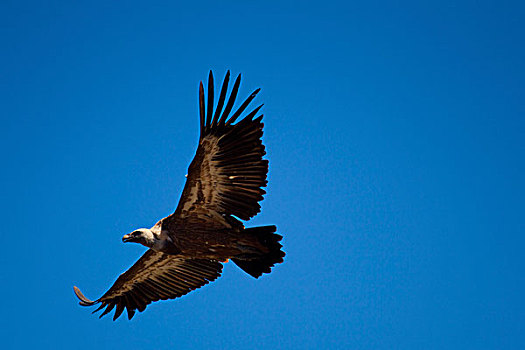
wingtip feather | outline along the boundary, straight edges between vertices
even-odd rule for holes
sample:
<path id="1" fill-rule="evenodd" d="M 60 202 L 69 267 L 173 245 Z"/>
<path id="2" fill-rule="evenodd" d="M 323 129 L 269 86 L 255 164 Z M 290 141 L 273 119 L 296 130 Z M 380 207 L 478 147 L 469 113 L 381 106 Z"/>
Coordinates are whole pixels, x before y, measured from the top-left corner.
<path id="1" fill-rule="evenodd" d="M 218 122 L 219 127 L 223 126 L 225 123 L 227 118 L 233 107 L 239 88 L 241 80 L 241 74 L 239 74 L 236 79 L 233 86 L 231 93 L 223 113 L 222 114 Z"/>
<path id="2" fill-rule="evenodd" d="M 208 78 L 208 94 L 207 109 L 206 118 L 205 131 L 207 131 L 210 126 L 212 118 L 214 101 L 214 79 L 212 71 L 210 70 Z"/>
<path id="3" fill-rule="evenodd" d="M 247 98 L 227 122 L 226 125 L 230 125 L 236 121 L 237 119 L 250 103 L 257 95 L 260 92 L 261 88 L 258 88 Z M 261 108 L 264 105 L 260 105 L 257 110 Z"/>
<path id="4" fill-rule="evenodd" d="M 93 301 L 85 297 L 78 287 L 74 286 L 73 285 L 74 292 L 77 297 L 80 301 L 79 304 L 83 306 L 90 306 L 95 304 L 96 302 L 97 301 Z"/>
<path id="5" fill-rule="evenodd" d="M 199 101 L 200 121 L 200 133 L 201 137 L 202 137 L 204 133 L 205 115 L 204 95 L 204 90 L 203 83 L 201 80 L 199 88 Z"/>
<path id="6" fill-rule="evenodd" d="M 216 126 L 219 119 L 220 114 L 221 114 L 225 99 L 228 88 L 229 81 L 230 77 L 230 70 L 228 70 L 226 74 L 222 84 L 216 109 L 211 123 L 212 127 Z"/>

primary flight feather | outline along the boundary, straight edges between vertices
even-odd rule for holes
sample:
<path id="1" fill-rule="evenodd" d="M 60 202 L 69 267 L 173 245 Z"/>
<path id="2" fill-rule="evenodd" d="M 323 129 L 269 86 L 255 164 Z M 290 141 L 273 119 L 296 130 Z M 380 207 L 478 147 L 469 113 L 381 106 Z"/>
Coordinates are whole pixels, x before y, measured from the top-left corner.
<path id="1" fill-rule="evenodd" d="M 150 302 L 177 298 L 218 278 L 222 271 L 222 263 L 230 259 L 238 266 L 253 277 L 258 278 L 264 273 L 269 273 L 275 264 L 283 262 L 284 253 L 279 242 L 283 237 L 275 233 L 276 226 L 266 226 L 247 228 L 237 218 L 247 221 L 260 211 L 259 201 L 263 199 L 267 182 L 268 161 L 264 159 L 265 149 L 261 139 L 263 132 L 262 115 L 257 116 L 262 104 L 236 122 L 260 90 L 255 90 L 230 117 L 240 85 L 240 74 L 236 79 L 227 102 L 226 98 L 230 75 L 228 71 L 223 82 L 215 110 L 213 73 L 209 71 L 207 104 L 202 81 L 199 88 L 200 136 L 197 152 L 189 167 L 186 184 L 174 214 L 160 220 L 150 229 L 139 229 L 122 237 L 123 242 L 135 242 L 150 248 L 132 267 L 119 276 L 111 288 L 96 301 L 88 300 L 75 285 L 74 290 L 82 306 L 100 305 L 94 312 L 104 309 L 100 317 L 115 309 L 114 321 L 127 309 L 128 319 L 132 318 L 136 310 L 142 312 Z"/>

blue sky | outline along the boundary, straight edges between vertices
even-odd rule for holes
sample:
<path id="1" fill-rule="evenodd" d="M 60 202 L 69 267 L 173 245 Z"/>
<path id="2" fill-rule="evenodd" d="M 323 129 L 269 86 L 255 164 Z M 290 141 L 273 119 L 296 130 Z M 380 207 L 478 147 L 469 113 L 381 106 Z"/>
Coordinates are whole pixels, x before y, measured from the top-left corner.
<path id="1" fill-rule="evenodd" d="M 216 348 L 489 349 L 520 349 L 525 347 L 524 206 L 525 97 L 524 7 L 521 3 L 504 1 L 366 2 L 200 2 L 194 5 L 160 2 L 140 3 L 3 1 L 0 6 L 1 32 L 0 78 L 2 131 L 1 218 L 3 252 L 1 256 L 1 342 L 4 349 Z M 96 298 L 145 251 L 142 246 L 121 244 L 121 236 L 170 214 L 176 206 L 198 138 L 198 84 L 212 68 L 219 81 L 228 69 L 244 75 L 240 94 L 246 96 L 257 87 L 263 88 L 256 101 L 265 103 L 265 142 L 270 162 L 269 185 L 261 214 L 247 225 L 276 224 L 282 236 L 287 259 L 270 274 L 256 281 L 230 263 L 219 280 L 178 300 L 156 303 L 131 321 L 99 319 L 77 305 L 71 285 L 79 285 L 88 297 Z"/>

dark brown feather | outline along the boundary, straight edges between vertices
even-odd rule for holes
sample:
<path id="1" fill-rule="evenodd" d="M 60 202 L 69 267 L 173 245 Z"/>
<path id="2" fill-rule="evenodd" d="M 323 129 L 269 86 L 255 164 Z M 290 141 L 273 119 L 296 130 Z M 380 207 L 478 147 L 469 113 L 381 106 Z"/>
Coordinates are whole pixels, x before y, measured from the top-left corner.
<path id="1" fill-rule="evenodd" d="M 205 133 L 201 138 L 196 154 L 188 170 L 188 178 L 175 213 L 162 220 L 169 232 L 177 232 L 176 227 L 188 227 L 193 223 L 203 225 L 202 218 L 213 218 L 215 213 L 222 215 L 234 215 L 244 220 L 248 220 L 260 211 L 259 202 L 265 192 L 262 188 L 267 184 L 266 178 L 268 169 L 268 162 L 262 158 L 265 154 L 265 148 L 261 141 L 263 124 L 261 116 L 253 119 L 263 105 L 257 107 L 245 117 L 233 124 L 260 90 L 255 90 L 233 114 L 231 118 L 227 120 L 229 114 L 233 107 L 240 84 L 240 74 L 236 80 L 224 111 L 219 117 L 225 99 L 229 76 L 228 72 L 222 85 L 218 105 L 211 123 L 204 126 Z M 177 235 L 195 235 L 189 230 L 182 231 Z M 197 212 L 211 212 L 197 217 Z M 209 115 L 210 103 L 207 107 Z M 212 224 L 210 219 L 206 224 Z"/>
<path id="2" fill-rule="evenodd" d="M 128 317 L 132 318 L 136 310 L 142 312 L 149 303 L 160 299 L 164 300 L 177 298 L 214 280 L 220 276 L 222 269 L 222 264 L 214 260 L 196 259 L 189 259 L 148 250 L 131 268 L 120 276 L 113 285 L 102 297 L 95 301 L 91 301 L 84 296 L 78 288 L 74 287 L 75 293 L 82 303 L 92 305 L 102 303 L 95 312 L 105 308 L 100 317 L 109 313 L 116 305 L 116 310 L 113 319 L 116 320 L 126 308 Z"/>
<path id="3" fill-rule="evenodd" d="M 204 136 L 205 130 L 205 109 L 204 94 L 204 90 L 202 82 L 201 81 L 199 88 L 199 100 L 200 120 L 200 132 L 201 138 L 203 134 Z"/>
<path id="4" fill-rule="evenodd" d="M 208 96 L 207 107 L 206 124 L 205 129 L 209 125 L 210 125 L 212 117 L 214 100 L 214 81 L 212 72 L 211 69 L 209 73 L 208 84 Z"/>
<path id="5" fill-rule="evenodd" d="M 240 85 L 241 75 L 239 74 L 235 81 L 227 103 L 224 111 L 218 123 L 218 127 L 220 128 L 224 125 L 227 118 L 234 105 L 235 101 L 238 91 Z"/>
<path id="6" fill-rule="evenodd" d="M 230 75 L 230 71 L 228 70 L 225 77 L 222 85 L 220 94 L 213 120 L 211 124 L 212 125 L 216 125 L 222 109 L 225 99 L 227 91 L 229 80 Z"/>
<path id="7" fill-rule="evenodd" d="M 249 104 L 256 96 L 260 91 L 262 89 L 258 88 L 249 96 L 227 122 L 226 125 L 229 125 L 235 122 L 236 120 Z M 264 105 L 260 105 L 256 110 L 254 114 L 263 106 Z M 249 116 L 250 115 L 246 116 L 249 117 Z"/>

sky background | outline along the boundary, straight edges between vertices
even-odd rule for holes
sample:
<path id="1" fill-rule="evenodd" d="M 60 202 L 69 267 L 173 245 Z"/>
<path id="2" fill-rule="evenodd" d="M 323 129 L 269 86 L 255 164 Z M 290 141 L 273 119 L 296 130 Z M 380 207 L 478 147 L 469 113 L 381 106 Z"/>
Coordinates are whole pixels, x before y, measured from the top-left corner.
<path id="1" fill-rule="evenodd" d="M 143 349 L 248 348 L 449 349 L 525 349 L 524 169 L 525 149 L 525 92 L 524 5 L 517 1 L 428 1 L 310 2 L 201 1 L 192 5 L 170 2 L 27 2 L 3 0 L 0 5 L 1 225 L 0 348 L 5 349 Z M 78 305 L 71 286 L 78 285 L 89 298 L 98 298 L 146 249 L 139 245 L 122 245 L 121 236 L 139 227 L 149 227 L 175 210 L 198 139 L 198 84 L 212 68 L 219 82 L 227 70 L 243 74 L 240 98 L 261 86 L 256 102 L 265 102 L 265 142 L 270 162 L 268 193 L 262 203 L 262 213 L 246 225 L 276 224 L 283 238 L 286 261 L 257 281 L 230 263 L 219 280 L 179 299 L 151 305 L 130 322 L 124 316 L 114 323 L 108 316 L 101 320 Z"/>

